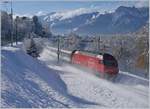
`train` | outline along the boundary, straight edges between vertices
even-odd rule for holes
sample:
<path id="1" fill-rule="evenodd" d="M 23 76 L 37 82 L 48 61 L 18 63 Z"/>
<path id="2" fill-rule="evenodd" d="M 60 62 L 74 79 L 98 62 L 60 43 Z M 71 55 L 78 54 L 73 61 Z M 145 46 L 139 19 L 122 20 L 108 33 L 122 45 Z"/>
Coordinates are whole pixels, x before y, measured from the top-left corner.
<path id="1" fill-rule="evenodd" d="M 71 55 L 70 59 L 71 57 L 71 63 L 74 64 L 86 67 L 93 70 L 94 71 L 96 75 L 101 76 L 99 77 L 107 79 L 111 80 L 114 79 L 117 75 L 119 71 L 117 59 L 116 61 L 115 57 L 110 54 L 106 53 L 94 53 L 83 51 L 77 50 L 73 50 L 75 51 L 72 51 Z"/>

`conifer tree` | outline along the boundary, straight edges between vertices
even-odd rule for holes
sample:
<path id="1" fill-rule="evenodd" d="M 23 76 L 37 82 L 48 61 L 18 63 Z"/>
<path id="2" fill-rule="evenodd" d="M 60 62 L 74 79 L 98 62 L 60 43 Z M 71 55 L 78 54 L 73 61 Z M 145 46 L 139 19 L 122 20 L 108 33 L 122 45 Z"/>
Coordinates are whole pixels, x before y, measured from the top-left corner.
<path id="1" fill-rule="evenodd" d="M 31 39 L 30 46 L 27 50 L 27 54 L 28 54 L 35 58 L 39 56 L 38 49 L 32 37 Z"/>

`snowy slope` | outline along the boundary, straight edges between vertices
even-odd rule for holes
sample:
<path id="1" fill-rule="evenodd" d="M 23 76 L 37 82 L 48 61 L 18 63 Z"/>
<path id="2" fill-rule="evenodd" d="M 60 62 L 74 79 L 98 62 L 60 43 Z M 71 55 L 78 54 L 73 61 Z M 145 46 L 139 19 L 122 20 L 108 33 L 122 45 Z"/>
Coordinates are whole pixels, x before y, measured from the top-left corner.
<path id="1" fill-rule="evenodd" d="M 17 47 L 2 47 L 2 56 L 1 54 L 2 62 L 2 107 L 91 107 L 89 108 L 98 107 L 107 107 L 107 108 L 111 107 L 115 108 L 118 107 L 123 108 L 121 107 L 132 108 L 130 107 L 139 108 L 143 107 L 148 109 L 148 80 L 135 76 L 137 75 L 132 75 L 127 72 L 120 72 L 120 73 L 115 83 L 110 82 L 99 78 L 95 76 L 89 71 L 81 69 L 77 67 L 73 66 L 68 63 L 63 61 L 58 64 L 56 59 L 57 59 L 56 52 L 55 54 L 47 44 L 44 49 L 39 60 L 34 59 L 26 54 L 20 49 L 21 45 Z"/>
<path id="2" fill-rule="evenodd" d="M 26 54 L 18 48 L 16 47 L 2 47 L 2 107 L 54 107 L 81 107 L 85 105 L 95 105 L 94 103 L 86 101 L 86 100 L 76 97 L 68 93 L 66 84 L 64 82 L 60 77 L 58 74 L 59 70 L 51 69 L 42 64 L 38 60 L 34 59 Z"/>
<path id="3" fill-rule="evenodd" d="M 50 68 L 57 69 L 66 73 L 60 74 L 60 75 L 63 80 L 64 80 L 68 87 L 68 89 L 73 95 L 89 100 L 89 101 L 97 103 L 102 106 L 107 107 L 148 107 L 148 80 L 139 77 L 135 75 L 128 74 L 127 72 L 120 72 L 119 76 L 117 78 L 115 83 L 112 83 L 94 76 L 91 72 L 82 70 L 83 69 L 79 69 L 66 63 L 61 63 L 61 66 L 58 66 L 52 63 L 51 62 L 57 59 L 57 58 L 56 54 L 50 51 L 52 49 L 51 47 L 47 47 L 41 55 L 40 60 L 41 60 L 47 64 Z"/>

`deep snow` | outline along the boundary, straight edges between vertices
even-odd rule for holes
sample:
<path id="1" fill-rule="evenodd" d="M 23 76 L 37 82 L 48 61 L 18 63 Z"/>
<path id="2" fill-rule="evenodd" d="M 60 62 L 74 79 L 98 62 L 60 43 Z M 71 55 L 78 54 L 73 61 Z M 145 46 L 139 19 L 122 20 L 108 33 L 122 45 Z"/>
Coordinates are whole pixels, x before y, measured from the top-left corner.
<path id="1" fill-rule="evenodd" d="M 149 92 L 148 93 L 149 84 L 148 86 L 149 81 L 147 79 L 125 72 L 120 71 L 118 77 L 114 83 L 99 78 L 95 76 L 89 71 L 71 65 L 67 62 L 61 61 L 58 65 L 56 53 L 55 53 L 48 44 L 45 48 L 38 59 L 34 59 L 26 54 L 21 49 L 21 44 L 16 47 L 2 47 L 1 56 L 2 63 L 1 92 L 1 99 L 2 107 L 57 107 L 87 107 L 91 108 L 96 107 L 111 108 L 109 107 L 117 108 L 115 107 L 124 108 L 122 107 L 129 108 L 149 108 L 148 98 Z"/>

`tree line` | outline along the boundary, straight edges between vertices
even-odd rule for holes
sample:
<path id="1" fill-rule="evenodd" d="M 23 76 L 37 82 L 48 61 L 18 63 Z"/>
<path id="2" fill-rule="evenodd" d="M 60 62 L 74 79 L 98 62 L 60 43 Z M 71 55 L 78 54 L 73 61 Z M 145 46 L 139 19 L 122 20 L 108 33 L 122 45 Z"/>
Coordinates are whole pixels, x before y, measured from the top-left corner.
<path id="1" fill-rule="evenodd" d="M 50 29 L 46 26 L 42 25 L 42 24 L 39 20 L 37 16 L 34 16 L 31 18 L 25 16 L 21 17 L 17 16 L 14 18 L 13 19 L 12 23 L 11 21 L 11 14 L 6 13 L 8 12 L 2 11 L 1 12 L 1 45 L 5 45 L 11 42 L 11 37 L 13 37 L 13 40 L 14 42 L 21 41 L 26 37 L 31 37 L 31 34 L 34 34 L 34 37 L 44 37 L 46 38 L 51 36 L 52 35 Z M 11 34 L 12 31 L 12 36 Z M 12 27 L 11 25 L 12 24 Z"/>

